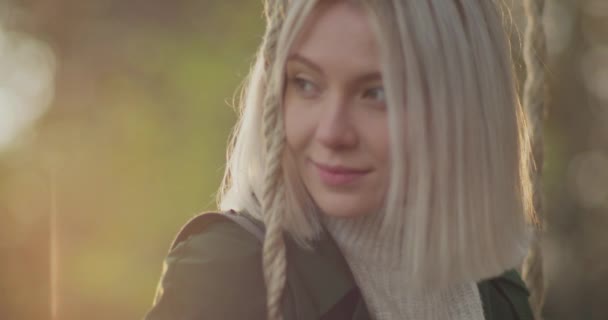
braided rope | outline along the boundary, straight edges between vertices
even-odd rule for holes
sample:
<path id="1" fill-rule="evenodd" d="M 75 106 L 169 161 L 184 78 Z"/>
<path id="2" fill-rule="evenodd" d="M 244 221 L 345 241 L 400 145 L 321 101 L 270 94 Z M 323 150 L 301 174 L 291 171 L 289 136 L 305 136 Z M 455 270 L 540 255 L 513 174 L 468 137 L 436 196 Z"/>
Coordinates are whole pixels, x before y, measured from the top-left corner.
<path id="1" fill-rule="evenodd" d="M 282 319 L 280 304 L 283 290 L 286 282 L 286 252 L 282 227 L 282 215 L 284 192 L 281 183 L 282 178 L 281 169 L 281 152 L 283 145 L 277 124 L 279 122 L 278 115 L 278 101 L 272 101 L 274 95 L 270 94 L 264 112 L 264 135 L 267 139 L 266 168 L 267 172 L 264 181 L 264 187 L 262 199 L 262 207 L 265 213 L 266 234 L 263 249 L 263 264 L 267 293 L 268 320 L 278 320 Z"/>
<path id="2" fill-rule="evenodd" d="M 265 9 L 268 24 L 263 53 L 266 67 L 266 86 L 263 104 L 263 122 L 262 127 L 266 150 L 264 186 L 261 204 L 265 221 L 266 231 L 263 249 L 263 268 L 267 294 L 267 304 L 268 320 L 282 320 L 281 303 L 282 294 L 286 283 L 286 251 L 282 227 L 284 200 L 284 191 L 282 185 L 281 157 L 284 144 L 284 137 L 280 103 L 281 103 L 277 88 L 273 88 L 272 65 L 276 55 L 278 37 L 284 16 L 284 8 L 280 0 L 276 3 L 268 1 Z"/>
<path id="3" fill-rule="evenodd" d="M 523 104 L 529 117 L 532 137 L 532 149 L 535 167 L 532 179 L 534 187 L 533 196 L 533 204 L 537 219 L 538 229 L 523 265 L 523 277 L 531 293 L 529 300 L 536 320 L 542 319 L 542 309 L 544 302 L 544 286 L 542 256 L 540 241 L 543 228 L 543 210 L 541 185 L 542 171 L 544 159 L 543 146 L 542 123 L 545 113 L 545 74 L 543 62 L 546 56 L 546 39 L 542 22 L 545 0 L 525 0 L 525 9 L 528 21 L 525 32 L 524 50 L 523 54 L 527 69 L 527 77 L 524 85 Z"/>

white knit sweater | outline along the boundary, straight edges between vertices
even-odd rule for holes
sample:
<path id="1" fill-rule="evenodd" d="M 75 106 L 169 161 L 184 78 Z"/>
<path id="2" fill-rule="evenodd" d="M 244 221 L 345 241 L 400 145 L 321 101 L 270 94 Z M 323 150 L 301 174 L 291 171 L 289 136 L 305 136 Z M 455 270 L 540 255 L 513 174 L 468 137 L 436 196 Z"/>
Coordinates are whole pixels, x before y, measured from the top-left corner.
<path id="1" fill-rule="evenodd" d="M 453 285 L 446 288 L 429 292 L 424 292 L 410 288 L 399 268 L 376 262 L 370 257 L 382 252 L 397 259 L 400 252 L 392 252 L 391 246 L 365 235 L 374 233 L 367 230 L 361 230 L 366 226 L 346 224 L 339 220 L 330 218 L 326 222 L 326 227 L 341 250 L 351 270 L 369 310 L 371 317 L 376 320 L 484 320 L 483 308 L 477 286 L 475 282 Z"/>

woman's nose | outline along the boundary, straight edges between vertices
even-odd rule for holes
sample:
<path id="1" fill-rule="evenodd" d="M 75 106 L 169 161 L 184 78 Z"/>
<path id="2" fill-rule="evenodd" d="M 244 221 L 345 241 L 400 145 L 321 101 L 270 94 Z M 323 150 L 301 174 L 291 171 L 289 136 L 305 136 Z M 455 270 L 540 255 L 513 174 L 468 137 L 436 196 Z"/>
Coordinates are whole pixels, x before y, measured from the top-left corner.
<path id="1" fill-rule="evenodd" d="M 349 108 L 347 99 L 343 97 L 338 96 L 328 99 L 323 112 L 321 112 L 316 132 L 316 137 L 319 142 L 329 148 L 336 149 L 340 149 L 351 148 L 357 144 L 357 138 L 356 129 L 352 121 L 351 112 Z"/>

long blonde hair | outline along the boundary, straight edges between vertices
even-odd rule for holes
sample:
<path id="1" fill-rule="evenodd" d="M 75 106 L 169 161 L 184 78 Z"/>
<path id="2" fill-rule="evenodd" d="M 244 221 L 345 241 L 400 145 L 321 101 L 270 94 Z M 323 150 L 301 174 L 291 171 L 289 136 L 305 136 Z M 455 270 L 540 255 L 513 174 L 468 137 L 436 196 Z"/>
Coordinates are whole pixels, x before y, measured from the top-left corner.
<path id="1" fill-rule="evenodd" d="M 383 212 L 373 215 L 384 238 L 400 241 L 410 278 L 426 284 L 480 279 L 497 274 L 520 263 L 529 242 L 527 223 L 532 215 L 529 159 L 530 151 L 526 119 L 516 94 L 509 47 L 498 7 L 494 1 L 394 0 L 357 1 L 368 13 L 382 51 L 382 72 L 387 98 L 391 147 L 391 180 Z M 332 2 L 328 0 L 267 0 L 266 5 L 267 27 L 265 36 L 243 92 L 240 119 L 233 135 L 225 177 L 219 195 L 220 208 L 246 211 L 265 222 L 267 230 L 264 245 L 264 270 L 267 287 L 269 319 L 281 319 L 280 300 L 285 283 L 286 260 L 283 232 L 288 232 L 300 245 L 307 246 L 323 231 L 320 215 L 298 179 L 290 169 L 288 158 L 284 153 L 285 138 L 282 111 L 282 96 L 285 60 L 292 45 L 308 18 L 319 4 Z"/>

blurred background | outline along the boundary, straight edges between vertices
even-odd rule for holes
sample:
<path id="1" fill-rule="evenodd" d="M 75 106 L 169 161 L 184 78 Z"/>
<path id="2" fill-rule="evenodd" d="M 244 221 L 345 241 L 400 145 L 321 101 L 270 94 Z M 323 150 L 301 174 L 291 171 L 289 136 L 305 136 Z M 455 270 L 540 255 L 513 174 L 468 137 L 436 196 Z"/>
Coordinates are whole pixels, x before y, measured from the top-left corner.
<path id="1" fill-rule="evenodd" d="M 261 1 L 246 0 L 130 0 L 0 0 L 0 259 L 0 319 L 16 320 L 141 319 L 150 306 L 161 269 L 161 262 L 176 231 L 190 217 L 200 211 L 213 209 L 215 193 L 223 172 L 226 141 L 236 116 L 231 107 L 233 95 L 248 70 L 263 31 Z M 547 62 L 550 100 L 545 128 L 546 161 L 544 183 L 548 225 L 544 243 L 547 288 L 546 319 L 608 319 L 608 103 L 608 0 L 549 0 L 545 19 L 550 57 Z M 519 29 L 523 30 L 521 0 L 508 0 Z M 517 56 L 517 71 L 524 72 L 523 62 Z M 513 35 L 516 55 L 521 36 Z"/>

